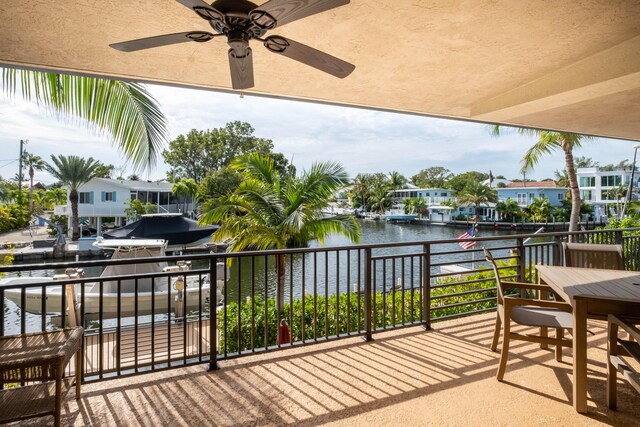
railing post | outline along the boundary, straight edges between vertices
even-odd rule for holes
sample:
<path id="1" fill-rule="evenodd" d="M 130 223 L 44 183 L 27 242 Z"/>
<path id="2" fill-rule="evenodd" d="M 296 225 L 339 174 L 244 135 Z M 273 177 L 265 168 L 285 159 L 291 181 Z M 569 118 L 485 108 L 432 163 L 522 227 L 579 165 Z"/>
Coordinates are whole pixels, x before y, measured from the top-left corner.
<path id="1" fill-rule="evenodd" d="M 423 247 L 423 262 L 422 283 L 423 305 L 423 329 L 427 330 L 431 330 L 431 298 L 430 291 L 431 275 L 430 270 L 431 266 L 430 259 L 430 244 L 425 244 Z"/>
<path id="2" fill-rule="evenodd" d="M 615 231 L 615 244 L 622 245 L 623 245 L 623 232 L 621 231 Z"/>
<path id="3" fill-rule="evenodd" d="M 365 248 L 364 251 L 364 298 L 365 298 L 364 305 L 364 322 L 365 332 L 364 341 L 372 341 L 372 315 L 373 317 L 372 308 L 372 284 L 371 265 L 372 259 L 371 248 Z"/>
<path id="4" fill-rule="evenodd" d="M 219 366 L 217 362 L 217 292 L 217 259 L 215 256 L 211 256 L 209 260 L 209 306 L 210 310 L 209 323 L 209 334 L 210 352 L 209 371 L 218 370 Z"/>
<path id="5" fill-rule="evenodd" d="M 554 236 L 552 265 L 557 266 L 563 266 L 562 240 L 560 236 Z"/>
<path id="6" fill-rule="evenodd" d="M 523 282 L 525 281 L 525 251 L 524 242 L 522 238 L 517 238 L 517 247 L 518 269 L 518 281 Z"/>

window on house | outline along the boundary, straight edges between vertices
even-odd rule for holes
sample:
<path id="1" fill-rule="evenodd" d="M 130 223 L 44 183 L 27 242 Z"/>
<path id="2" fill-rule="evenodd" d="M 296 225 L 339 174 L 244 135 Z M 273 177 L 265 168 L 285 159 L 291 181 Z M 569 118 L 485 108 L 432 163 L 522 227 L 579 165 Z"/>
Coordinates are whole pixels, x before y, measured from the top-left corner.
<path id="1" fill-rule="evenodd" d="M 79 192 L 78 195 L 78 203 L 81 204 L 91 204 L 92 202 L 92 192 Z"/>
<path id="2" fill-rule="evenodd" d="M 605 187 L 611 187 L 620 186 L 622 183 L 622 176 L 620 175 L 612 175 L 608 176 L 602 176 L 601 179 L 601 185 Z"/>
<path id="3" fill-rule="evenodd" d="M 595 176 L 592 176 L 588 177 L 580 177 L 579 180 L 579 187 L 595 187 Z"/>
<path id="4" fill-rule="evenodd" d="M 581 199 L 586 201 L 587 200 L 593 200 L 592 195 L 592 190 L 580 190 Z"/>
<path id="5" fill-rule="evenodd" d="M 138 194 L 137 196 L 137 192 L 131 191 L 130 194 L 130 200 L 137 200 Z"/>
<path id="6" fill-rule="evenodd" d="M 101 196 L 102 194 L 101 201 L 110 202 L 115 202 L 116 200 L 116 192 L 103 192 L 102 191 Z"/>
<path id="7" fill-rule="evenodd" d="M 526 193 L 517 193 L 517 201 L 519 205 L 527 204 L 527 197 Z"/>
<path id="8" fill-rule="evenodd" d="M 557 195 L 557 199 L 560 201 L 564 200 L 564 194 L 562 193 L 558 193 Z"/>

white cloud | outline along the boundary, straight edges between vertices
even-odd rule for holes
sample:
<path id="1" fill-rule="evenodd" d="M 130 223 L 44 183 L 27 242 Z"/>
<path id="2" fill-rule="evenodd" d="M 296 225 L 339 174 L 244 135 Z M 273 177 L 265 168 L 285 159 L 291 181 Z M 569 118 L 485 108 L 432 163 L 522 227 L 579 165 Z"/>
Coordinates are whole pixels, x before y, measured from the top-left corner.
<path id="1" fill-rule="evenodd" d="M 301 169 L 308 168 L 314 161 L 333 160 L 341 162 L 352 176 L 361 172 L 388 172 L 396 169 L 408 177 L 429 166 L 443 166 L 457 173 L 470 170 L 487 171 L 513 178 L 519 176 L 520 158 L 533 142 L 532 138 L 514 134 L 492 137 L 486 125 L 474 123 L 319 104 L 246 96 L 241 99 L 238 95 L 151 85 L 149 90 L 158 100 L 169 122 L 170 136 L 174 138 L 193 129 L 210 129 L 224 126 L 227 122 L 238 120 L 249 122 L 255 129 L 256 136 L 272 139 L 276 150 L 282 152 Z M 19 139 L 30 139 L 28 150 L 47 159 L 52 154 L 91 156 L 107 164 L 121 165 L 126 163 L 105 135 L 97 135 L 75 120 L 60 120 L 36 105 L 17 100 L 0 100 L 0 142 L 3 148 L 0 159 L 17 158 Z M 591 157 L 602 164 L 613 163 L 632 157 L 632 142 L 597 138 L 576 151 L 574 155 Z M 564 168 L 564 156 L 558 152 L 543 158 L 530 176 L 537 178 L 553 177 L 553 170 Z M 11 178 L 17 171 L 17 164 L 7 164 L 0 161 L 0 175 Z M 167 169 L 160 159 L 158 165 L 147 177 L 151 179 L 163 178 Z M 51 182 L 51 176 L 38 172 L 35 179 Z"/>

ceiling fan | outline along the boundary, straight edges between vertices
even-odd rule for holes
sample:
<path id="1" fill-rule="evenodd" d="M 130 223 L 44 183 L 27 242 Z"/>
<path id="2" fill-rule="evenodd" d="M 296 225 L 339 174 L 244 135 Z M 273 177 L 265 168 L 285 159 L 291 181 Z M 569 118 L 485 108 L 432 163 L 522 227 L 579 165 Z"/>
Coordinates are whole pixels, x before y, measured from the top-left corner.
<path id="1" fill-rule="evenodd" d="M 207 20 L 216 33 L 201 31 L 192 31 L 155 36 L 111 44 L 110 47 L 125 52 L 135 51 L 191 41 L 200 43 L 209 41 L 215 37 L 226 36 L 229 47 L 228 55 L 233 89 L 246 89 L 254 86 L 252 48 L 248 45 L 251 39 L 259 40 L 270 51 L 300 62 L 337 77 L 344 78 L 354 70 L 355 66 L 338 58 L 282 36 L 274 35 L 262 38 L 268 31 L 294 21 L 344 5 L 348 4 L 350 0 L 271 0 L 259 6 L 247 0 L 216 0 L 211 5 L 201 0 L 176 0 L 193 11 L 200 17 Z"/>

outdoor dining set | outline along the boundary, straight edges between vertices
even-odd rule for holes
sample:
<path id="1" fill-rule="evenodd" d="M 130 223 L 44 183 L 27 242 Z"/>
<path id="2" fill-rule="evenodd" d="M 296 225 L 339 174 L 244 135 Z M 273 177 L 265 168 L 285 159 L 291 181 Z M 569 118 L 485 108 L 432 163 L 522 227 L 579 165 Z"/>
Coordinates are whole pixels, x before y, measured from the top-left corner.
<path id="1" fill-rule="evenodd" d="M 491 253 L 485 249 L 486 260 L 493 266 L 497 283 L 497 295 L 498 303 L 495 330 L 491 350 L 496 351 L 502 328 L 503 341 L 497 379 L 503 381 L 509 353 L 509 340 L 521 340 L 539 343 L 545 348 L 549 345 L 556 346 L 556 360 L 561 361 L 563 347 L 573 347 L 573 405 L 576 411 L 582 413 L 587 412 L 587 319 L 597 319 L 608 322 L 608 336 L 607 403 L 610 409 L 616 409 L 616 389 L 618 372 L 640 393 L 640 373 L 634 368 L 640 360 L 640 295 L 640 271 L 626 271 L 622 245 L 602 244 L 563 243 L 564 266 L 536 265 L 539 284 L 513 282 L 501 280 L 498 267 Z M 523 334 L 511 331 L 511 323 L 540 328 L 540 335 Z M 548 328 L 555 329 L 555 337 L 548 336 Z M 628 337 L 619 337 L 619 330 L 626 332 Z M 572 338 L 565 338 L 564 331 L 570 331 Z"/>

